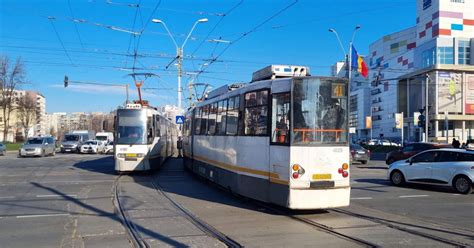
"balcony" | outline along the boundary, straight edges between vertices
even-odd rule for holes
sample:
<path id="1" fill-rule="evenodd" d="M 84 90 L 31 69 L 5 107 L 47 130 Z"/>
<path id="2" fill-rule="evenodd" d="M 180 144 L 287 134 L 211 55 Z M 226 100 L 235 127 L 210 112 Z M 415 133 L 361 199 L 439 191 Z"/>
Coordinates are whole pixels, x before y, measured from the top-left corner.
<path id="1" fill-rule="evenodd" d="M 378 88 L 376 89 L 371 90 L 371 95 L 376 95 L 382 93 L 381 89 Z"/>

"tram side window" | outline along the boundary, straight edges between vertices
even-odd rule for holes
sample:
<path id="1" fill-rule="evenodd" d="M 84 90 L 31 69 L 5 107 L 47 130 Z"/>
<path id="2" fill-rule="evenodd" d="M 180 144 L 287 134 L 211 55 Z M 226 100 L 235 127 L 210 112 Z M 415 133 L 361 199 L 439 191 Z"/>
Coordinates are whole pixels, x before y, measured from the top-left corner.
<path id="1" fill-rule="evenodd" d="M 217 102 L 216 102 L 209 105 L 209 111 L 208 128 L 208 135 L 214 135 L 216 130 L 216 125 L 217 107 Z"/>
<path id="2" fill-rule="evenodd" d="M 219 102 L 218 111 L 217 121 L 216 128 L 216 134 L 221 135 L 225 135 L 226 129 L 225 131 L 226 123 L 226 119 L 227 103 L 227 99 Z"/>
<path id="3" fill-rule="evenodd" d="M 285 144 L 289 144 L 289 140 L 290 110 L 290 93 L 282 93 L 280 94 L 274 94 L 272 101 L 272 134 L 271 138 L 273 143 Z"/>
<path id="4" fill-rule="evenodd" d="M 153 143 L 154 137 L 153 123 L 153 119 L 152 117 L 148 117 L 147 120 L 147 138 L 148 144 L 149 144 Z"/>
<path id="5" fill-rule="evenodd" d="M 155 137 L 160 137 L 161 134 L 160 133 L 161 126 L 160 121 L 160 117 L 159 115 L 155 115 Z"/>
<path id="6" fill-rule="evenodd" d="M 201 120 L 202 108 L 197 108 L 195 111 L 195 117 L 194 119 L 195 123 L 194 121 L 195 125 L 194 123 L 195 128 L 194 133 L 195 135 L 199 135 L 200 134 Z"/>
<path id="7" fill-rule="evenodd" d="M 250 92 L 245 94 L 245 110 L 244 131 L 245 135 L 267 135 L 268 105 L 268 90 L 260 90 L 262 91 Z"/>
<path id="8" fill-rule="evenodd" d="M 205 135 L 207 132 L 208 119 L 209 113 L 209 105 L 207 105 L 203 107 L 203 110 L 201 118 L 201 126 L 200 133 L 201 135 Z"/>
<path id="9" fill-rule="evenodd" d="M 226 121 L 226 134 L 229 135 L 237 135 L 238 130 L 239 110 L 239 99 L 240 95 L 235 97 L 229 98 L 228 103 L 228 107 Z"/>

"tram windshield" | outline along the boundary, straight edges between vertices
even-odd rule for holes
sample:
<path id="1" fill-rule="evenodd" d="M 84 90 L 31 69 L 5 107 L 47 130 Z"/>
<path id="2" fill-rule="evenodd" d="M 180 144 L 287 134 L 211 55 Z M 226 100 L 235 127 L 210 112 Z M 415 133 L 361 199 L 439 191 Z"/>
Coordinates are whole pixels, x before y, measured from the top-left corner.
<path id="1" fill-rule="evenodd" d="M 348 119 L 347 104 L 347 87 L 345 81 L 328 78 L 303 78 L 294 80 L 293 95 L 293 102 L 292 106 L 293 110 L 292 141 L 292 145 L 331 144 L 346 144 L 348 139 L 347 134 Z"/>
<path id="2" fill-rule="evenodd" d="M 141 110 L 129 109 L 123 110 L 117 110 L 117 137 L 118 139 L 116 143 L 119 144 L 147 144 L 146 133 L 146 127 L 147 121 L 146 112 Z"/>

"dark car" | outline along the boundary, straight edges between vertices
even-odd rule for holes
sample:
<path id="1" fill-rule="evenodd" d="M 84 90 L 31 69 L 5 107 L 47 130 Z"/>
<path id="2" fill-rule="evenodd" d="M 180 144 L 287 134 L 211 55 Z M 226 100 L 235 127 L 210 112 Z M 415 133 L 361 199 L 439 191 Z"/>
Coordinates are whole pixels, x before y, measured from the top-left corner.
<path id="1" fill-rule="evenodd" d="M 351 161 L 357 161 L 362 163 L 363 164 L 367 164 L 367 163 L 370 159 L 370 151 L 357 144 L 351 144 L 350 147 L 351 157 Z"/>
<path id="2" fill-rule="evenodd" d="M 444 148 L 452 148 L 452 145 L 448 144 L 431 143 L 427 143 L 420 142 L 416 143 L 413 143 L 406 145 L 402 148 L 394 151 L 389 152 L 386 156 L 386 164 L 390 165 L 394 162 L 405 159 L 407 159 L 412 156 L 426 150 Z"/>

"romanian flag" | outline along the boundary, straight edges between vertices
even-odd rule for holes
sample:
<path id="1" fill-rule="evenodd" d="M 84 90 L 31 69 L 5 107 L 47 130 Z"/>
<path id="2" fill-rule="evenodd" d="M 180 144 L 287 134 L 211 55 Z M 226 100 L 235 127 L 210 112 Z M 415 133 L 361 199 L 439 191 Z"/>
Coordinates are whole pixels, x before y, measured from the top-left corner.
<path id="1" fill-rule="evenodd" d="M 353 70 L 357 70 L 363 77 L 367 78 L 368 74 L 368 68 L 363 59 L 362 56 L 359 55 L 354 47 L 352 45 L 351 66 Z"/>

